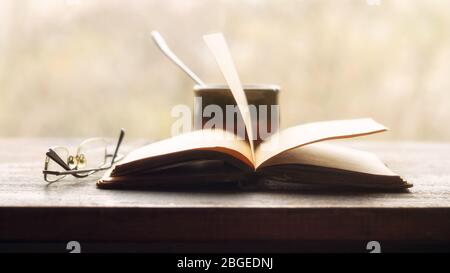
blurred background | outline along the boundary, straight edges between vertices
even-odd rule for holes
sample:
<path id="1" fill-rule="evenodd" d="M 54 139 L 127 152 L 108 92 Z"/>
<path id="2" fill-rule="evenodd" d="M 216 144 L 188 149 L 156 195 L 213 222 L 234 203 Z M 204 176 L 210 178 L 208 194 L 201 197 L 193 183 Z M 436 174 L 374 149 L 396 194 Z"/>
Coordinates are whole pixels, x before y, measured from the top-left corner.
<path id="1" fill-rule="evenodd" d="M 150 39 L 150 31 L 159 30 L 173 50 L 206 82 L 224 83 L 223 79 L 211 54 L 203 42 L 201 35 L 214 32 L 224 32 L 243 83 L 274 83 L 283 87 L 280 95 L 282 128 L 306 122 L 333 119 L 371 117 L 391 128 L 380 139 L 450 141 L 450 1 L 436 0 L 336 0 L 232 1 L 185 0 L 173 1 L 68 0 L 1 0 L 0 5 L 0 137 L 61 136 L 75 137 L 116 136 L 120 127 L 127 128 L 128 136 L 155 139 L 168 137 L 173 120 L 169 112 L 175 104 L 193 104 L 192 81 L 162 55 Z"/>

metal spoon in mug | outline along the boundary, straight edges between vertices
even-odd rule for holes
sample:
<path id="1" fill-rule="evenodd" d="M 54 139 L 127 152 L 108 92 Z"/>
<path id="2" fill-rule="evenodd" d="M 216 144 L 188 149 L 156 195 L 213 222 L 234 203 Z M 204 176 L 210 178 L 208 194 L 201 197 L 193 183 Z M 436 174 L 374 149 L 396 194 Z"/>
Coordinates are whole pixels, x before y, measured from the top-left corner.
<path id="1" fill-rule="evenodd" d="M 203 81 L 191 70 L 172 52 L 167 44 L 159 32 L 155 31 L 152 31 L 151 34 L 152 38 L 156 44 L 160 49 L 167 57 L 187 74 L 198 84 L 202 86 L 204 86 L 205 85 Z"/>

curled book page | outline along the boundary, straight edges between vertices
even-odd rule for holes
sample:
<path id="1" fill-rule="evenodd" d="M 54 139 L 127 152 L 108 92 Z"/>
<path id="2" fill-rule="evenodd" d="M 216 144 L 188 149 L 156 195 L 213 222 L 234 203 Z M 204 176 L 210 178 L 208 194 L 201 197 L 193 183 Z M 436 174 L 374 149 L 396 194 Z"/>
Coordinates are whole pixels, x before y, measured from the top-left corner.
<path id="1" fill-rule="evenodd" d="M 214 34 L 204 35 L 203 38 L 208 47 L 214 56 L 225 79 L 230 88 L 230 89 L 237 104 L 245 125 L 252 153 L 252 160 L 255 161 L 254 146 L 254 134 L 251 122 L 251 117 L 247 99 L 245 94 L 228 47 L 224 37 L 222 33 L 218 33 Z"/>
<path id="2" fill-rule="evenodd" d="M 343 120 L 327 121 L 310 123 L 296 126 L 285 129 L 273 135 L 262 143 L 255 152 L 256 158 L 256 168 L 271 158 L 285 151 L 309 144 L 321 141 L 344 138 L 348 138 L 371 134 L 382 132 L 387 130 L 386 127 L 369 118 L 360 118 L 362 119 Z"/>

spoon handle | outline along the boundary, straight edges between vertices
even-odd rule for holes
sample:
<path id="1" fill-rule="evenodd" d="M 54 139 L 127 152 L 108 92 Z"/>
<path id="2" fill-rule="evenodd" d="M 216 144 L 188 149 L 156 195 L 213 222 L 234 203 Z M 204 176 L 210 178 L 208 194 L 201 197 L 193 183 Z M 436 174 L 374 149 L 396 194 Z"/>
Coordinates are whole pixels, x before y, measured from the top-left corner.
<path id="1" fill-rule="evenodd" d="M 152 30 L 151 35 L 153 39 L 156 44 L 165 55 L 187 74 L 198 84 L 203 86 L 205 85 L 203 81 L 191 70 L 172 52 L 167 44 L 161 35 L 157 31 L 153 31 Z"/>

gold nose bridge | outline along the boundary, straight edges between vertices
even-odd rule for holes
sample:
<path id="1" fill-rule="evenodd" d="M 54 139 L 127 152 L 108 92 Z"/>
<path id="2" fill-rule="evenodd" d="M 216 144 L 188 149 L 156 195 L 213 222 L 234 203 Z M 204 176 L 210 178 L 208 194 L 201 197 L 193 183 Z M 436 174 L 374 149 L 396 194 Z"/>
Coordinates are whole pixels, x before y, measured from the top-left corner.
<path id="1" fill-rule="evenodd" d="M 77 154 L 76 156 L 70 155 L 69 156 L 67 160 L 67 162 L 70 168 L 73 169 L 76 167 L 81 168 L 85 166 L 87 161 L 85 155 L 83 154 Z"/>
<path id="2" fill-rule="evenodd" d="M 67 161 L 68 166 L 72 169 L 76 167 L 77 165 L 77 163 L 75 157 L 71 155 L 69 155 Z"/>
<path id="3" fill-rule="evenodd" d="M 84 167 L 86 164 L 86 158 L 84 154 L 79 154 L 76 156 L 77 162 L 77 166 L 80 167 Z"/>

